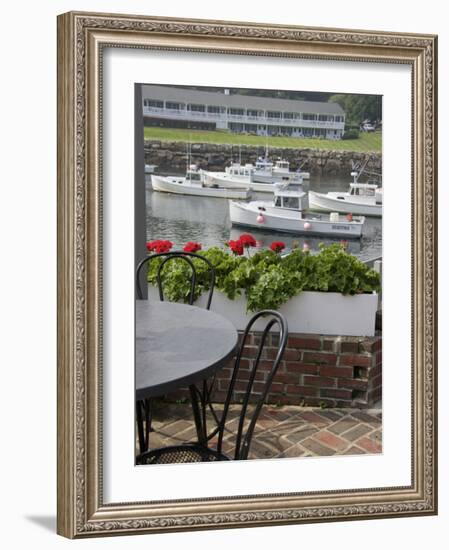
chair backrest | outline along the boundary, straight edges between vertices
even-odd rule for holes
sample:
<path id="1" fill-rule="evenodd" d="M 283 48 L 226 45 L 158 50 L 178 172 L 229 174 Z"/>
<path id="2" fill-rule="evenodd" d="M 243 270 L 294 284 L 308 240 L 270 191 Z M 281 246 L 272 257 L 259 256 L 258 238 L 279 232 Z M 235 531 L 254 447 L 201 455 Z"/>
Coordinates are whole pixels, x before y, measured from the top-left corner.
<path id="1" fill-rule="evenodd" d="M 156 276 L 160 300 L 164 302 L 163 279 L 163 269 L 170 261 L 177 260 L 183 261 L 190 267 L 190 283 L 189 304 L 192 305 L 195 299 L 195 291 L 198 279 L 194 261 L 196 259 L 204 262 L 207 266 L 209 275 L 208 280 L 209 288 L 206 308 L 209 309 L 211 304 L 215 283 L 215 269 L 210 260 L 201 255 L 192 252 L 176 251 L 160 253 L 150 255 L 141 260 L 136 269 L 136 293 L 138 299 L 143 299 L 143 295 L 140 280 L 140 273 L 144 265 L 148 265 L 152 261 L 157 258 L 163 258 L 159 264 L 157 269 Z"/>
<path id="2" fill-rule="evenodd" d="M 258 350 L 250 371 L 245 391 L 239 420 L 234 457 L 235 460 L 243 460 L 247 459 L 252 438 L 257 421 L 275 375 L 282 359 L 287 342 L 288 334 L 288 328 L 286 319 L 279 312 L 271 310 L 264 310 L 257 313 L 251 318 L 244 332 L 241 345 L 236 360 L 228 390 L 218 431 L 217 452 L 221 453 L 227 415 L 233 396 L 234 389 L 240 368 L 241 361 L 248 338 L 250 332 L 257 321 L 262 318 L 267 318 L 267 322 L 261 335 Z M 272 360 L 272 364 L 261 392 L 256 395 L 252 391 L 256 375 L 269 332 L 275 325 L 280 333 L 275 332 L 278 338 L 277 353 Z M 251 415 L 247 414 L 249 401 L 253 395 L 255 403 Z M 268 360 L 264 358 L 264 363 Z"/>

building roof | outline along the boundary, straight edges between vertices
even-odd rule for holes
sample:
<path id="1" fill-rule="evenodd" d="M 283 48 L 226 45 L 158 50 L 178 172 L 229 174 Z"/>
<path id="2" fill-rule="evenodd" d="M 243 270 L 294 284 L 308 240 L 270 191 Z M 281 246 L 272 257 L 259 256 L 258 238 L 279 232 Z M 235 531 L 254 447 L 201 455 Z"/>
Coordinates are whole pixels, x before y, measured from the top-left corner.
<path id="1" fill-rule="evenodd" d="M 178 87 L 174 86 L 152 85 L 142 85 L 142 95 L 143 99 L 165 100 L 167 101 L 213 105 L 241 108 L 293 112 L 324 114 L 344 115 L 344 111 L 337 103 L 309 101 L 255 96 L 248 95 L 232 94 L 227 95 L 222 91 L 212 92 Z"/>

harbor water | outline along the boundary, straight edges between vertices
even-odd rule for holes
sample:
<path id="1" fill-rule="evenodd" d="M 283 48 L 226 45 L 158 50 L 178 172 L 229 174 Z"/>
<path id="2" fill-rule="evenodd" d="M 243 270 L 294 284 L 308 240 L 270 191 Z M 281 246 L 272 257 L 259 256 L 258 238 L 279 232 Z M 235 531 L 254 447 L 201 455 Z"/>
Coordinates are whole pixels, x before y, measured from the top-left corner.
<path id="1" fill-rule="evenodd" d="M 303 247 L 305 243 L 312 252 L 318 250 L 319 243 L 331 244 L 342 239 L 313 237 L 242 227 L 232 227 L 229 217 L 228 199 L 178 195 L 158 192 L 151 189 L 151 176 L 146 174 L 146 218 L 147 240 L 163 239 L 173 241 L 175 250 L 179 250 L 189 241 L 201 242 L 203 249 L 215 246 L 223 247 L 229 239 L 237 239 L 241 233 L 250 233 L 255 237 L 258 247 L 267 248 L 274 240 L 282 241 L 286 244 L 287 250 L 293 247 Z M 347 241 L 347 251 L 363 260 L 369 260 L 382 256 L 382 218 L 366 218 L 362 239 Z M 311 190 L 324 193 L 331 191 L 347 191 L 351 179 L 332 176 L 317 178 L 311 177 L 309 184 Z M 258 194 L 252 192 L 252 198 L 270 201 L 274 195 L 268 193 Z"/>

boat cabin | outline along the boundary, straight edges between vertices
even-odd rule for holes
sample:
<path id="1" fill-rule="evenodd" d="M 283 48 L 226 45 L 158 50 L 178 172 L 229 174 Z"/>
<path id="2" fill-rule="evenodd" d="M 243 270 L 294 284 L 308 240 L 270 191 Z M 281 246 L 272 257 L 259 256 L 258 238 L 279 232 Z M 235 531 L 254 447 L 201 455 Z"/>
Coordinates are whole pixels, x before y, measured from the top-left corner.
<path id="1" fill-rule="evenodd" d="M 275 164 L 275 169 L 279 171 L 285 172 L 289 172 L 289 168 L 290 166 L 289 161 L 280 159 L 282 160 L 277 160 Z"/>
<path id="2" fill-rule="evenodd" d="M 300 190 L 279 187 L 275 192 L 274 201 L 274 206 L 277 208 L 281 208 L 290 210 L 301 211 L 308 208 L 308 194 Z"/>
<path id="3" fill-rule="evenodd" d="M 378 188 L 377 184 L 359 183 L 350 183 L 350 189 L 349 194 L 352 196 L 375 196 L 375 193 Z"/>
<path id="4" fill-rule="evenodd" d="M 237 163 L 235 164 L 230 165 L 232 166 L 226 168 L 226 172 L 230 175 L 233 176 L 239 176 L 250 177 L 251 174 L 253 170 L 253 165 L 251 164 L 247 164 L 243 166 Z"/>
<path id="5" fill-rule="evenodd" d="M 273 167 L 273 163 L 267 158 L 265 158 L 259 157 L 255 165 L 256 170 L 271 170 Z"/>
<path id="6" fill-rule="evenodd" d="M 202 173 L 197 169 L 199 168 L 195 165 L 190 165 L 189 169 L 187 170 L 185 178 L 186 182 L 188 182 L 195 185 L 201 186 L 203 178 L 202 177 Z"/>

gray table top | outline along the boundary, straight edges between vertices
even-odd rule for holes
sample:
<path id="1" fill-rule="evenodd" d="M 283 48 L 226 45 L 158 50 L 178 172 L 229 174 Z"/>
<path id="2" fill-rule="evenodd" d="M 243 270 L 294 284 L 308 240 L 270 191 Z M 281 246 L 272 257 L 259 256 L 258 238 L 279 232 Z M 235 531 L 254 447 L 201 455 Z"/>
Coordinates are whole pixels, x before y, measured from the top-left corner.
<path id="1" fill-rule="evenodd" d="M 237 331 L 230 321 L 215 312 L 193 306 L 168 302 L 159 302 L 144 300 L 136 300 L 136 399 L 141 399 L 158 396 L 168 392 L 200 381 L 210 376 L 219 368 L 225 365 L 237 349 L 238 337 Z"/>

